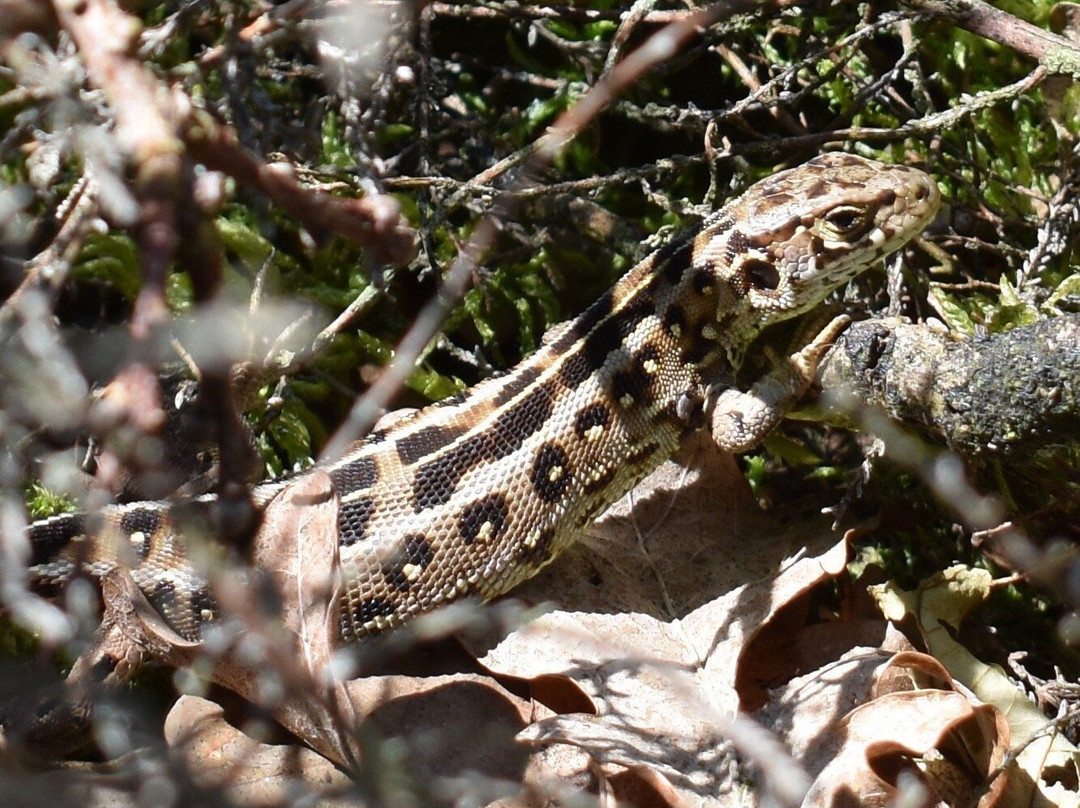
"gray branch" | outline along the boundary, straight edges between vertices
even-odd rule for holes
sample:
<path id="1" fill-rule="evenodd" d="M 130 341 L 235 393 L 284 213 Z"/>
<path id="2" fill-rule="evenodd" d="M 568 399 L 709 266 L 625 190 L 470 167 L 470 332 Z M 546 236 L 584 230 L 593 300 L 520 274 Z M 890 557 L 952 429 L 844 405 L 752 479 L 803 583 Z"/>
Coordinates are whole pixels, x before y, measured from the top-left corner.
<path id="1" fill-rule="evenodd" d="M 840 337 L 818 374 L 823 390 L 847 390 L 860 401 L 885 411 L 891 418 L 921 428 L 959 454 L 971 458 L 997 456 L 1025 459 L 1048 447 L 1080 444 L 1080 315 L 1067 315 L 1001 333 L 958 341 L 922 325 L 904 324 L 897 320 L 872 319 L 854 324 Z"/>

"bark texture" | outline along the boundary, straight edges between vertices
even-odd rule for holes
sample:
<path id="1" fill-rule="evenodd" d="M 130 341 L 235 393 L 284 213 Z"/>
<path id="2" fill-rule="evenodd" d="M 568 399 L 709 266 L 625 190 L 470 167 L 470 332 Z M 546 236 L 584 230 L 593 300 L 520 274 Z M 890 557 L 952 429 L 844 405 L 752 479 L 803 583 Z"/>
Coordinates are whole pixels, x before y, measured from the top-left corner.
<path id="1" fill-rule="evenodd" d="M 994 456 L 1025 459 L 1049 447 L 1080 444 L 1080 314 L 1046 320 L 1002 333 L 959 340 L 926 327 L 893 320 L 872 319 L 853 324 L 837 341 L 818 374 L 824 390 L 848 390 L 866 404 L 883 409 L 891 418 L 923 428 L 959 454 L 973 459 Z"/>

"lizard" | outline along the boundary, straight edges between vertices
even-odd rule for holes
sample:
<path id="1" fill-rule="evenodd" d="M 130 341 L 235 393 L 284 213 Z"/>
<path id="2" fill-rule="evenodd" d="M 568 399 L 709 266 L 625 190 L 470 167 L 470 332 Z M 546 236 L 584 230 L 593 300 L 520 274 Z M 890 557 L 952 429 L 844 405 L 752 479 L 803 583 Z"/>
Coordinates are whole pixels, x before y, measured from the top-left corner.
<path id="1" fill-rule="evenodd" d="M 553 329 L 537 351 L 505 374 L 485 380 L 457 397 L 421 409 L 355 443 L 341 458 L 321 466 L 340 498 L 338 527 L 340 639 L 360 642 L 462 597 L 495 598 L 534 575 L 575 539 L 587 525 L 673 453 L 688 433 L 707 427 L 718 446 L 736 453 L 760 443 L 811 386 L 817 366 L 850 319 L 840 314 L 743 392 L 734 381 L 756 338 L 770 325 L 814 310 L 834 291 L 921 232 L 935 214 L 941 197 L 933 179 L 920 170 L 834 151 L 763 179 L 703 221 L 641 261 L 579 316 Z M 30 582 L 41 592 L 55 592 L 80 569 L 99 576 L 123 564 L 152 605 L 179 634 L 193 640 L 219 613 L 207 578 L 188 552 L 185 525 L 174 504 L 144 502 L 107 507 L 95 517 L 66 513 L 30 525 Z M 284 487 L 273 481 L 254 488 L 254 501 L 265 508 Z"/>

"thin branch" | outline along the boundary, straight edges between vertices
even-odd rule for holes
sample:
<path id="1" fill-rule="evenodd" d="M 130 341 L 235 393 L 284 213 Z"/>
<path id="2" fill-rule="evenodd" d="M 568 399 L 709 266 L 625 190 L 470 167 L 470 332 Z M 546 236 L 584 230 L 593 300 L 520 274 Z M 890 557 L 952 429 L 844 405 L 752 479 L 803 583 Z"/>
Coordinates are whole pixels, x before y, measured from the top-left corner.
<path id="1" fill-rule="evenodd" d="M 999 89 L 976 94 L 963 103 L 944 111 L 906 122 L 894 128 L 851 127 L 788 137 L 765 139 L 750 143 L 742 143 L 730 146 L 723 154 L 774 154 L 810 146 L 849 141 L 895 142 L 914 136 L 927 136 L 958 126 L 972 114 L 1016 99 L 1038 86 L 1047 77 L 1048 69 L 1040 65 L 1021 80 Z"/>
<path id="2" fill-rule="evenodd" d="M 905 5 L 915 10 L 925 12 L 935 17 L 949 20 L 959 27 L 1037 59 L 1049 72 L 1076 75 L 1080 74 L 1080 47 L 1064 37 L 1045 30 L 980 0 L 904 0 Z"/>
<path id="3" fill-rule="evenodd" d="M 624 8 L 602 9 L 593 9 L 571 6 L 537 5 L 506 2 L 488 2 L 473 4 L 457 4 L 436 2 L 430 4 L 429 9 L 434 15 L 463 18 L 520 18 L 538 20 L 548 19 L 565 20 L 581 23 L 608 20 L 621 20 L 628 13 Z M 651 10 L 637 17 L 637 21 L 658 25 L 666 25 L 683 20 L 692 15 L 693 11 L 661 10 Z"/>
<path id="4" fill-rule="evenodd" d="M 180 133 L 192 158 L 213 170 L 221 171 L 262 192 L 304 225 L 317 241 L 323 241 L 331 233 L 341 235 L 367 250 L 377 263 L 405 264 L 416 255 L 415 235 L 402 216 L 400 204 L 390 196 L 372 195 L 356 199 L 333 196 L 306 188 L 297 181 L 294 169 L 288 163 L 268 163 L 243 148 L 231 128 L 220 124 L 208 113 L 193 109 L 180 125 Z"/>

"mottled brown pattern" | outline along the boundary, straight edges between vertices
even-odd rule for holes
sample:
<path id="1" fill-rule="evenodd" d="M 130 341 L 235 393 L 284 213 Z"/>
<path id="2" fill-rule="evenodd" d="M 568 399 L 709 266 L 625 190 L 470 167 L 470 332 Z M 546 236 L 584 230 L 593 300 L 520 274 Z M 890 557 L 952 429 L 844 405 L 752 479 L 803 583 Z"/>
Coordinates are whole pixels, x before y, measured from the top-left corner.
<path id="1" fill-rule="evenodd" d="M 827 154 L 759 182 L 695 229 L 645 259 L 575 320 L 558 328 L 536 353 L 503 376 L 483 382 L 462 395 L 399 420 L 326 468 L 340 497 L 341 630 L 344 640 L 360 640 L 464 596 L 496 597 L 535 573 L 575 539 L 579 531 L 674 451 L 687 432 L 711 420 L 713 436 L 723 446 L 748 447 L 763 438 L 791 403 L 747 400 L 762 407 L 748 409 L 731 384 L 750 345 L 766 326 L 813 309 L 832 291 L 913 237 L 931 219 L 939 201 L 936 186 L 923 172 L 842 154 Z M 80 564 L 96 575 L 118 564 L 128 564 L 137 583 L 175 628 L 190 637 L 216 615 L 204 572 L 196 567 L 186 547 L 202 529 L 159 504 L 145 503 L 107 509 L 95 521 L 67 515 L 31 527 L 34 585 L 53 592 Z M 283 487 L 279 483 L 256 488 L 256 499 L 265 506 Z M 812 367 L 828 340 L 801 360 Z M 793 388 L 798 394 L 810 381 L 799 375 Z"/>

